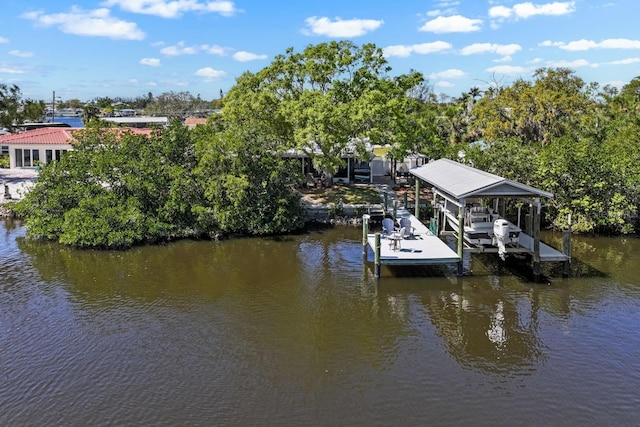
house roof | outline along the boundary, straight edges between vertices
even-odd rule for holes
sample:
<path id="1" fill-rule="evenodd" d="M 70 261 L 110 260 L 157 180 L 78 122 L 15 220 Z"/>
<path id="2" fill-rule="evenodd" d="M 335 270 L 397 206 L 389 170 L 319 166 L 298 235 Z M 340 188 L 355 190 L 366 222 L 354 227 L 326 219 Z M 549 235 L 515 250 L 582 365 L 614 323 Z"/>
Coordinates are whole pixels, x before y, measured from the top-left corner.
<path id="1" fill-rule="evenodd" d="M 13 145 L 69 145 L 74 139 L 73 133 L 83 130 L 85 128 L 62 128 L 50 127 L 31 130 L 12 134 L 0 135 L 0 144 Z M 136 134 L 144 134 L 149 135 L 153 131 L 150 129 L 126 128 L 119 128 L 115 129 L 108 129 L 108 131 L 115 132 L 124 132 L 129 131 Z"/>
<path id="2" fill-rule="evenodd" d="M 22 132 L 4 135 L 0 135 L 0 144 L 31 145 L 62 145 L 69 144 L 73 137 L 72 133 L 81 128 L 68 128 L 46 127 Z"/>
<path id="3" fill-rule="evenodd" d="M 206 124 L 207 119 L 205 118 L 191 117 L 187 117 L 184 121 L 184 125 L 189 126 L 194 126 L 200 124 Z"/>
<path id="4" fill-rule="evenodd" d="M 448 159 L 440 159 L 410 170 L 411 174 L 420 179 L 429 183 L 441 191 L 459 200 L 470 197 L 543 197 L 552 198 L 554 194 L 498 176 Z"/>

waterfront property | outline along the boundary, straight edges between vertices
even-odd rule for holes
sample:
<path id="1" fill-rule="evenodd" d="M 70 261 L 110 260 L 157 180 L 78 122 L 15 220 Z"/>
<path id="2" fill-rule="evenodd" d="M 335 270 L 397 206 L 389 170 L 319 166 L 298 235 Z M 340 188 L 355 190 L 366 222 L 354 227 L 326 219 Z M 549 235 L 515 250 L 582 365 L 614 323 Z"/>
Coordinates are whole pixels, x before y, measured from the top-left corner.
<path id="1" fill-rule="evenodd" d="M 564 262 L 567 273 L 570 257 L 567 243 L 563 254 L 540 241 L 540 221 L 542 206 L 542 198 L 552 198 L 554 194 L 446 159 L 440 159 L 409 171 L 416 179 L 416 189 L 418 189 L 421 181 L 432 185 L 433 203 L 436 216 L 436 233 L 442 236 L 451 235 L 455 237 L 457 242 L 457 253 L 461 260 L 464 252 L 471 253 L 497 253 L 503 258 L 509 254 L 525 254 L 531 256 L 534 275 L 540 275 L 540 262 Z M 517 208 L 517 225 L 503 219 L 507 212 L 507 203 L 514 199 L 520 202 Z M 522 225 L 522 206 L 528 208 Z M 461 261 L 459 263 L 459 274 L 463 274 Z M 477 225 L 484 222 L 489 227 L 484 227 Z M 488 206 L 493 201 L 493 207 Z"/>

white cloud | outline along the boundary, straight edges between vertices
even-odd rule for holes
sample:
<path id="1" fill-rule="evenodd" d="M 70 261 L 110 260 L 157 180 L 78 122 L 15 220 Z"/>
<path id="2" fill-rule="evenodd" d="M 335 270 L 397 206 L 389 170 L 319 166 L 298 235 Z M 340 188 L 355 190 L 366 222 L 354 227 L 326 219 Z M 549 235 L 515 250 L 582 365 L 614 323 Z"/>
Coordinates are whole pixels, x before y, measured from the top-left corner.
<path id="1" fill-rule="evenodd" d="M 511 8 L 504 6 L 496 6 L 489 9 L 489 17 L 501 21 L 511 18 L 518 19 L 527 19 L 531 17 L 539 15 L 553 16 L 568 15 L 576 10 L 574 1 L 568 2 L 555 2 L 536 5 L 530 2 L 525 2 L 516 4 Z"/>
<path id="2" fill-rule="evenodd" d="M 547 40 L 540 43 L 539 42 L 539 46 L 548 47 L 554 46 L 557 47 L 562 46 L 565 44 L 562 42 L 555 42 L 548 40 Z"/>
<path id="3" fill-rule="evenodd" d="M 0 63 L 0 73 L 7 74 L 26 74 L 27 70 L 22 67 L 11 64 L 4 63 Z"/>
<path id="4" fill-rule="evenodd" d="M 9 39 L 0 36 L 0 44 L 5 44 L 9 43 Z"/>
<path id="5" fill-rule="evenodd" d="M 308 28 L 303 31 L 307 34 L 321 35 L 325 36 L 338 38 L 345 37 L 358 37 L 377 29 L 385 22 L 382 20 L 360 19 L 343 20 L 337 16 L 333 22 L 327 17 L 313 17 L 306 18 L 305 22 Z"/>
<path id="6" fill-rule="evenodd" d="M 614 65 L 626 65 L 631 64 L 640 63 L 640 58 L 636 57 L 634 58 L 627 58 L 622 60 L 612 61 L 607 63 L 607 64 Z"/>
<path id="7" fill-rule="evenodd" d="M 10 55 L 22 58 L 28 58 L 33 57 L 33 53 L 28 51 L 14 50 L 13 50 L 9 52 Z"/>
<path id="8" fill-rule="evenodd" d="M 139 63 L 143 65 L 145 65 L 155 67 L 159 67 L 161 64 L 159 59 L 155 58 L 142 58 Z"/>
<path id="9" fill-rule="evenodd" d="M 640 49 L 640 40 L 624 39 L 619 38 L 617 39 L 606 39 L 600 42 L 596 42 L 592 40 L 583 39 L 569 42 L 570 43 L 560 42 L 544 41 L 539 45 L 546 47 L 558 47 L 561 49 L 569 51 L 584 51 L 592 49 Z"/>
<path id="10" fill-rule="evenodd" d="M 441 52 L 452 49 L 451 43 L 440 41 L 435 42 L 409 45 L 394 45 L 383 48 L 384 56 L 387 57 L 409 57 L 412 53 L 421 54 L 428 54 Z"/>
<path id="11" fill-rule="evenodd" d="M 232 49 L 216 45 L 206 45 L 206 44 L 201 46 L 201 49 L 207 53 L 220 56 L 224 56 L 228 53 L 227 52 L 231 50 Z"/>
<path id="12" fill-rule="evenodd" d="M 256 54 L 249 52 L 244 51 L 240 51 L 233 54 L 233 59 L 240 62 L 246 62 L 250 61 L 267 59 L 267 55 L 262 55 Z"/>
<path id="13" fill-rule="evenodd" d="M 385 57 L 406 57 L 410 56 L 413 51 L 413 47 L 410 45 L 394 45 L 383 48 L 383 52 Z"/>
<path id="14" fill-rule="evenodd" d="M 142 14 L 158 16 L 164 18 L 174 18 L 182 16 L 185 13 L 193 12 L 204 13 L 217 13 L 226 16 L 231 16 L 240 11 L 235 6 L 234 1 L 218 0 L 201 2 L 197 0 L 176 0 L 172 1 L 160 0 L 106 0 L 100 4 L 106 7 L 118 6 L 124 11 Z"/>
<path id="15" fill-rule="evenodd" d="M 597 67 L 597 65 L 591 65 L 587 60 L 583 59 L 579 59 L 577 60 L 569 61 L 565 60 L 553 61 L 548 62 L 548 66 L 556 68 L 577 68 L 584 67 L 588 66 Z"/>
<path id="16" fill-rule="evenodd" d="M 496 18 L 505 19 L 511 17 L 513 13 L 511 9 L 507 7 L 503 6 L 497 6 L 490 8 L 490 9 L 488 13 L 490 18 Z"/>
<path id="17" fill-rule="evenodd" d="M 534 5 L 532 2 L 527 2 L 514 5 L 512 11 L 517 18 L 527 19 L 533 16 L 540 15 L 550 15 L 554 16 L 570 14 L 575 11 L 575 2 L 571 1 L 572 2 L 556 2 L 538 5 Z"/>
<path id="18" fill-rule="evenodd" d="M 488 67 L 485 71 L 492 73 L 510 75 L 522 74 L 529 73 L 529 71 L 527 68 L 519 66 L 499 65 L 500 66 Z"/>
<path id="19" fill-rule="evenodd" d="M 182 41 L 174 45 L 165 47 L 160 50 L 160 53 L 167 56 L 173 56 L 190 55 L 195 54 L 199 52 L 200 48 L 199 46 L 185 46 L 185 43 Z"/>
<path id="20" fill-rule="evenodd" d="M 489 43 L 474 43 L 463 48 L 460 53 L 463 55 L 481 54 L 488 53 L 493 53 L 504 56 L 509 56 L 516 53 L 522 49 L 520 45 L 516 44 L 510 44 L 504 45 Z"/>
<path id="21" fill-rule="evenodd" d="M 445 17 L 440 16 L 430 21 L 426 22 L 423 26 L 419 28 L 419 31 L 438 33 L 474 32 L 475 31 L 479 31 L 483 21 L 479 19 L 471 19 L 458 15 Z"/>
<path id="22" fill-rule="evenodd" d="M 145 38 L 145 33 L 138 28 L 136 23 L 124 21 L 110 16 L 109 9 L 104 8 L 86 11 L 76 6 L 72 6 L 71 11 L 67 13 L 46 14 L 41 11 L 36 11 L 23 14 L 21 17 L 27 19 L 35 21 L 37 25 L 45 27 L 57 26 L 62 32 L 81 36 L 96 37 L 106 37 L 114 39 L 141 40 Z"/>
<path id="23" fill-rule="evenodd" d="M 226 74 L 225 72 L 220 70 L 216 70 L 210 67 L 206 67 L 198 70 L 193 74 L 197 76 L 205 78 L 205 81 L 209 82 L 223 78 Z"/>
<path id="24" fill-rule="evenodd" d="M 440 72 L 429 74 L 428 78 L 432 80 L 441 79 L 446 79 L 461 78 L 466 76 L 468 74 L 463 71 L 458 69 L 449 69 Z"/>

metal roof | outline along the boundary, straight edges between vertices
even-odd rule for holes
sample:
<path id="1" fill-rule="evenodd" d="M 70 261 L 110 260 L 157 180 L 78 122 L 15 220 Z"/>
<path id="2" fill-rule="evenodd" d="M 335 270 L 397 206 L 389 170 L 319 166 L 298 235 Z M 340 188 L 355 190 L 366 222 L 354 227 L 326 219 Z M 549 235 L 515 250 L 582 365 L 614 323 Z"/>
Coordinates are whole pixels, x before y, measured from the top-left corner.
<path id="1" fill-rule="evenodd" d="M 470 197 L 541 197 L 552 198 L 554 194 L 523 184 L 447 159 L 440 159 L 410 170 L 411 174 L 420 179 L 429 183 L 439 190 L 459 200 Z"/>

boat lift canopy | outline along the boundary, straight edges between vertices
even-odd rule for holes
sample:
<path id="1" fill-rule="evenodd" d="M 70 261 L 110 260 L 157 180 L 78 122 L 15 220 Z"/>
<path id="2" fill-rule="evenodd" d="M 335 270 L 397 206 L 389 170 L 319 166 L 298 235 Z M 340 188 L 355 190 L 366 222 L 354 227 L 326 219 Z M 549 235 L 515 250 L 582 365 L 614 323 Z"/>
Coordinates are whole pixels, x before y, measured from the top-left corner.
<path id="1" fill-rule="evenodd" d="M 537 198 L 541 197 L 552 198 L 554 194 L 520 183 L 447 159 L 440 159 L 410 170 L 411 174 L 421 180 L 429 183 L 441 193 L 447 194 L 449 199 L 459 201 L 469 198 L 511 197 L 524 198 Z"/>

